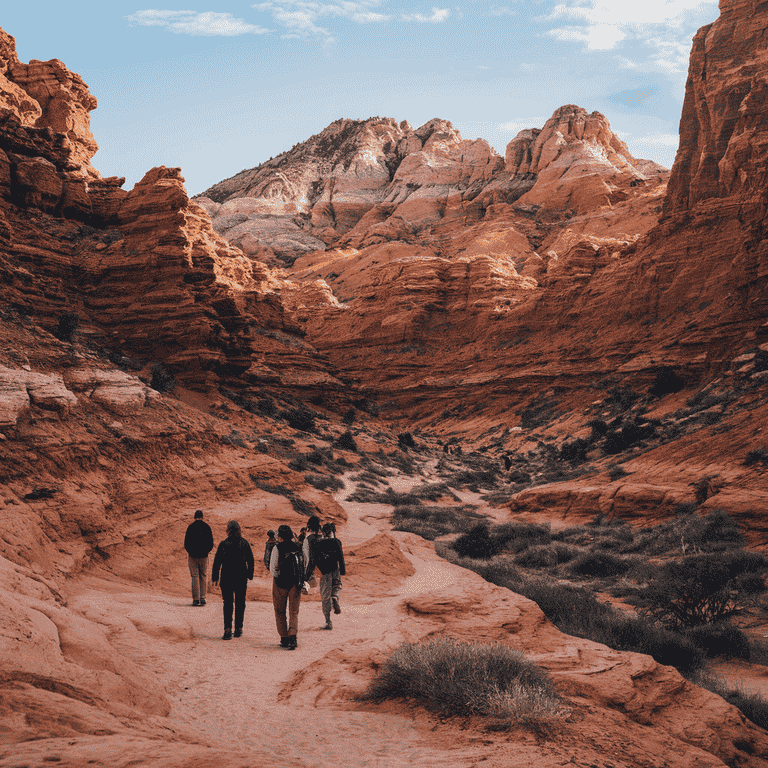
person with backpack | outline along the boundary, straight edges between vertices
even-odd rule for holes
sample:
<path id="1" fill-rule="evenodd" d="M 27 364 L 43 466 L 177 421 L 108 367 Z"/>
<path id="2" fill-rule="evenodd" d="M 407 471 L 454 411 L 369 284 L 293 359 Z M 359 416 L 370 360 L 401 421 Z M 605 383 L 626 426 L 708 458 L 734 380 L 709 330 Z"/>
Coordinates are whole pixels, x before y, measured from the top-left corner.
<path id="1" fill-rule="evenodd" d="M 282 647 L 292 650 L 297 648 L 298 619 L 305 568 L 302 549 L 294 540 L 294 535 L 290 526 L 283 524 L 277 528 L 277 543 L 272 550 L 270 565 L 270 571 L 273 577 L 272 597 L 277 629 Z"/>
<path id="2" fill-rule="evenodd" d="M 265 547 L 263 561 L 266 569 L 269 570 L 272 550 L 277 543 L 275 536 L 275 531 L 270 529 L 267 533 L 268 538 Z"/>
<path id="3" fill-rule="evenodd" d="M 249 543 L 242 537 L 240 524 L 235 520 L 230 520 L 227 524 L 227 538 L 219 543 L 214 559 L 212 573 L 212 585 L 216 586 L 220 578 L 223 603 L 224 633 L 222 639 L 229 640 L 233 637 L 232 628 L 233 610 L 234 608 L 234 637 L 242 637 L 247 586 L 247 582 L 254 577 L 254 557 Z"/>
<path id="4" fill-rule="evenodd" d="M 314 571 L 315 567 L 314 562 L 314 552 L 315 544 L 321 537 L 321 523 L 320 518 L 316 515 L 311 515 L 307 522 L 307 534 L 302 543 L 302 549 L 306 571 L 303 579 L 312 586 L 315 586 L 315 582 Z"/>
<path id="5" fill-rule="evenodd" d="M 327 523 L 322 527 L 323 538 L 316 540 L 314 551 L 314 564 L 320 573 L 320 592 L 322 609 L 326 622 L 325 630 L 333 630 L 330 614 L 332 607 L 335 614 L 341 614 L 339 595 L 342 585 L 340 577 L 346 574 L 342 543 L 335 537 L 335 524 Z"/>
<path id="6" fill-rule="evenodd" d="M 206 606 L 208 556 L 214 545 L 213 535 L 210 527 L 203 519 L 203 510 L 195 510 L 194 519 L 188 526 L 185 534 L 184 547 L 188 555 L 188 562 L 191 578 L 192 606 Z"/>

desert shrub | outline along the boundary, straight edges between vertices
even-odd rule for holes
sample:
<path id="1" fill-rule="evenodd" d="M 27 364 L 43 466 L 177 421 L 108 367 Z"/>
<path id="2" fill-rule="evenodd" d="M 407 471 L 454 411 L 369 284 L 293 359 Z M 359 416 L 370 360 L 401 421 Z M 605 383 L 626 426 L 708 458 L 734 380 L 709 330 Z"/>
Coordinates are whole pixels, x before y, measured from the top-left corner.
<path id="1" fill-rule="evenodd" d="M 464 534 L 460 536 L 453 542 L 452 547 L 460 557 L 468 557 L 478 559 L 487 559 L 497 554 L 500 549 L 500 542 L 496 539 L 492 539 L 490 533 L 488 523 L 483 521 Z"/>
<path id="2" fill-rule="evenodd" d="M 570 564 L 569 572 L 575 576 L 604 578 L 623 575 L 629 570 L 630 564 L 626 558 L 621 557 L 604 552 L 589 552 L 578 557 Z"/>
<path id="3" fill-rule="evenodd" d="M 355 408 L 350 407 L 344 414 L 342 418 L 342 421 L 345 425 L 350 426 L 353 424 L 356 418 L 356 412 Z"/>
<path id="4" fill-rule="evenodd" d="M 236 431 L 238 430 L 233 430 L 230 434 L 221 436 L 221 439 L 223 443 L 236 446 L 242 448 L 246 448 L 247 446 L 241 435 Z"/>
<path id="5" fill-rule="evenodd" d="M 657 431 L 655 424 L 639 419 L 635 419 L 626 423 L 619 429 L 613 429 L 608 431 L 605 436 L 605 440 L 603 446 L 603 451 L 609 455 L 614 455 L 622 452 L 642 441 L 649 439 L 655 436 Z"/>
<path id="6" fill-rule="evenodd" d="M 705 518 L 698 517 L 687 526 L 685 532 L 686 540 L 703 548 L 707 546 L 720 548 L 724 545 L 741 547 L 745 543 L 737 522 L 724 510 L 719 508 L 711 511 Z"/>
<path id="7" fill-rule="evenodd" d="M 55 337 L 60 340 L 66 342 L 71 342 L 72 338 L 80 323 L 80 318 L 78 314 L 74 312 L 66 312 L 59 317 L 56 328 L 52 332 Z"/>
<path id="8" fill-rule="evenodd" d="M 310 473 L 304 476 L 305 481 L 310 485 L 322 491 L 330 490 L 335 491 L 344 488 L 344 482 L 338 478 L 326 475 L 322 475 Z"/>
<path id="9" fill-rule="evenodd" d="M 753 466 L 757 464 L 768 465 L 768 448 L 759 448 L 751 450 L 747 453 L 743 462 L 744 466 Z"/>
<path id="10" fill-rule="evenodd" d="M 416 444 L 414 438 L 410 432 L 399 433 L 397 437 L 398 439 L 398 447 L 403 450 L 414 449 L 416 448 Z"/>
<path id="11" fill-rule="evenodd" d="M 442 498 L 447 497 L 459 502 L 459 499 L 446 483 L 425 483 L 419 486 L 415 486 L 411 489 L 410 493 L 419 499 L 431 501 L 437 501 Z"/>
<path id="12" fill-rule="evenodd" d="M 281 413 L 282 417 L 292 429 L 305 432 L 316 432 L 315 416 L 312 412 L 305 408 L 301 408 L 290 409 Z"/>
<path id="13" fill-rule="evenodd" d="M 347 430 L 338 437 L 334 444 L 339 449 L 353 452 L 357 452 L 358 448 L 351 431 Z"/>
<path id="14" fill-rule="evenodd" d="M 259 399 L 256 404 L 256 410 L 263 415 L 268 416 L 274 416 L 277 412 L 277 408 L 273 399 L 267 396 L 266 396 Z"/>
<path id="15" fill-rule="evenodd" d="M 430 540 L 449 533 L 466 531 L 474 525 L 482 516 L 476 512 L 474 505 L 448 506 L 424 505 L 417 500 L 416 504 L 396 506 L 392 514 L 391 521 L 393 530 L 411 532 Z"/>
<path id="16" fill-rule="evenodd" d="M 671 366 L 663 366 L 657 373 L 654 381 L 649 391 L 650 395 L 655 398 L 663 397 L 664 395 L 678 393 L 685 385 L 685 379 L 678 374 Z"/>
<path id="17" fill-rule="evenodd" d="M 294 457 L 288 464 L 289 468 L 295 471 L 303 471 L 309 469 L 310 465 L 305 455 L 304 454 L 300 454 Z"/>
<path id="18" fill-rule="evenodd" d="M 447 483 L 453 487 L 460 488 L 467 488 L 475 492 L 479 492 L 480 488 L 494 488 L 498 483 L 499 469 L 495 466 L 488 466 L 483 468 L 471 469 L 467 469 L 454 473 L 447 479 Z"/>
<path id="19" fill-rule="evenodd" d="M 617 406 L 622 410 L 628 410 L 635 402 L 641 398 L 641 395 L 630 388 L 618 386 L 614 386 L 608 391 L 608 395 L 605 399 L 606 404 Z"/>
<path id="20" fill-rule="evenodd" d="M 557 552 L 552 547 L 546 546 L 534 546 L 528 548 L 514 556 L 514 562 L 522 567 L 538 569 L 541 568 L 551 568 L 558 564 Z"/>
<path id="21" fill-rule="evenodd" d="M 289 498 L 289 500 L 294 511 L 300 514 L 306 515 L 308 517 L 314 515 L 319 515 L 323 513 L 318 506 L 313 503 L 298 497 L 292 494 Z"/>
<path id="22" fill-rule="evenodd" d="M 556 401 L 542 396 L 535 399 L 522 410 L 518 412 L 520 419 L 520 426 L 524 429 L 533 429 L 554 420 L 558 412 L 558 405 Z"/>
<path id="23" fill-rule="evenodd" d="M 546 673 L 524 657 L 522 653 L 499 643 L 490 644 L 466 643 L 447 638 L 421 644 L 405 642 L 395 649 L 363 695 L 363 699 L 379 701 L 394 698 L 414 699 L 444 716 L 488 715 L 513 719 L 519 722 L 540 722 L 560 717 L 563 712 Z"/>
<path id="24" fill-rule="evenodd" d="M 720 623 L 715 625 L 710 624 L 694 627 L 686 631 L 684 635 L 705 652 L 708 658 L 724 657 L 750 660 L 751 650 L 749 640 L 743 631 L 727 623 Z"/>
<path id="25" fill-rule="evenodd" d="M 593 443 L 598 441 L 601 437 L 605 435 L 608 429 L 607 423 L 602 419 L 596 418 L 598 419 L 593 419 L 587 422 L 586 426 L 591 427 L 591 433 L 589 439 L 589 441 Z"/>
<path id="26" fill-rule="evenodd" d="M 152 363 L 150 370 L 151 376 L 150 387 L 159 392 L 171 392 L 176 386 L 176 382 L 171 372 L 167 369 L 163 363 L 159 362 Z"/>
<path id="27" fill-rule="evenodd" d="M 577 438 L 562 445 L 559 454 L 560 461 L 565 461 L 571 464 L 580 464 L 587 460 L 587 453 L 591 446 L 590 440 L 582 438 Z"/>
<path id="28" fill-rule="evenodd" d="M 720 622 L 737 613 L 748 603 L 752 594 L 741 589 L 740 578 L 744 572 L 737 563 L 717 555 L 707 554 L 690 556 L 665 563 L 642 591 L 638 612 L 662 625 L 676 629 L 681 629 Z"/>
<path id="29" fill-rule="evenodd" d="M 549 524 L 523 523 L 512 522 L 495 525 L 492 532 L 495 539 L 499 541 L 502 547 L 514 552 L 519 552 L 535 544 L 541 545 L 549 543 L 553 538 Z"/>
<path id="30" fill-rule="evenodd" d="M 608 468 L 608 474 L 611 481 L 614 481 L 620 479 L 629 475 L 630 473 L 626 471 L 623 467 L 617 464 L 611 464 Z"/>

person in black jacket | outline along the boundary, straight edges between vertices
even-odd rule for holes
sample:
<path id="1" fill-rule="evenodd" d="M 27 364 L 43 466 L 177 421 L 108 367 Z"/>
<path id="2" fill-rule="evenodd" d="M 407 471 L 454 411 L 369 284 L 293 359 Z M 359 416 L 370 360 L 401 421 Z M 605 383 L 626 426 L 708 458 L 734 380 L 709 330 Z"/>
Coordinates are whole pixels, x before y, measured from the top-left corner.
<path id="1" fill-rule="evenodd" d="M 232 620 L 234 607 L 234 637 L 242 637 L 247 581 L 254 578 L 254 557 L 249 543 L 242 537 L 240 524 L 235 520 L 230 520 L 227 524 L 227 537 L 218 546 L 214 559 L 212 573 L 212 584 L 216 586 L 220 578 L 223 603 L 224 631 L 223 640 L 232 639 Z"/>
<path id="2" fill-rule="evenodd" d="M 194 520 L 187 528 L 184 543 L 184 547 L 188 555 L 188 562 L 191 578 L 191 588 L 194 607 L 206 604 L 208 562 L 208 556 L 214 545 L 212 531 L 209 525 L 203 521 L 203 510 L 197 510 L 194 514 Z"/>

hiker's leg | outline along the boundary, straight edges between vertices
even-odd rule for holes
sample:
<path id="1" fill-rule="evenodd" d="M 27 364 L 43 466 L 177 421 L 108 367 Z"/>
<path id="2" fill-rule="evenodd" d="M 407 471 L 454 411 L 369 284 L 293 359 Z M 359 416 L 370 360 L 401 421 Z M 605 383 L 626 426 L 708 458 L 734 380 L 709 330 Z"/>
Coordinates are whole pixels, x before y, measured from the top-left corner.
<path id="1" fill-rule="evenodd" d="M 273 578 L 273 588 L 272 592 L 273 604 L 275 615 L 277 631 L 281 638 L 286 637 L 290 634 L 286 622 L 286 609 L 288 597 L 288 590 L 280 589 Z"/>
<path id="2" fill-rule="evenodd" d="M 328 622 L 332 608 L 332 573 L 321 574 L 320 579 L 320 594 L 323 615 Z"/>
<path id="3" fill-rule="evenodd" d="M 201 600 L 205 600 L 207 593 L 208 567 L 208 557 L 207 557 L 197 559 L 199 579 L 199 592 Z"/>
<path id="4" fill-rule="evenodd" d="M 221 591 L 223 602 L 223 611 L 224 625 L 225 629 L 232 629 L 232 622 L 234 602 L 234 589 L 232 585 L 228 584 L 221 584 Z"/>
<path id="5" fill-rule="evenodd" d="M 200 597 L 200 592 L 197 559 L 190 556 L 188 556 L 188 564 L 191 580 L 191 589 L 193 601 L 199 601 Z"/>
<path id="6" fill-rule="evenodd" d="M 243 580 L 242 582 L 238 582 L 235 587 L 234 624 L 236 629 L 242 629 L 243 625 L 245 606 L 246 601 L 247 581 Z"/>
<path id="7" fill-rule="evenodd" d="M 334 571 L 332 575 L 332 587 L 331 596 L 338 599 L 340 592 L 342 589 L 342 583 L 340 574 L 340 570 L 337 567 Z"/>
<path id="8" fill-rule="evenodd" d="M 289 624 L 287 632 L 288 635 L 293 636 L 297 635 L 298 631 L 298 619 L 301 597 L 301 590 L 299 586 L 294 586 L 286 593 L 289 601 Z"/>

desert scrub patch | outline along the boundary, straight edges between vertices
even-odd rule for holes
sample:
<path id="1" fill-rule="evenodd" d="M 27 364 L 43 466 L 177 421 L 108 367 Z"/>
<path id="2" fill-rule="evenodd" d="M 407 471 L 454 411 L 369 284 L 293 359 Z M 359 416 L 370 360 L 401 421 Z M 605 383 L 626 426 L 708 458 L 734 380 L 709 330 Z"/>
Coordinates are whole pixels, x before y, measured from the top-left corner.
<path id="1" fill-rule="evenodd" d="M 483 517 L 475 511 L 476 507 L 470 504 L 454 506 L 426 505 L 417 501 L 415 504 L 396 506 L 391 517 L 392 530 L 414 533 L 426 539 L 431 540 L 443 535 L 460 531 L 465 531 Z"/>
<path id="2" fill-rule="evenodd" d="M 466 716 L 475 715 L 509 718 L 521 724 L 534 724 L 561 719 L 566 711 L 556 694 L 546 673 L 518 651 L 500 643 L 467 643 L 448 638 L 425 643 L 404 643 L 394 650 L 361 698 L 376 701 L 395 698 L 415 700 L 443 716 Z"/>
<path id="3" fill-rule="evenodd" d="M 768 729 L 768 700 L 756 693 L 748 693 L 742 688 L 727 682 L 720 676 L 704 669 L 687 676 L 693 683 L 719 696 L 742 712 L 747 719 L 764 729 Z"/>
<path id="4" fill-rule="evenodd" d="M 569 571 L 573 576 L 602 578 L 620 576 L 626 574 L 632 564 L 625 558 L 617 556 L 607 552 L 588 552 L 577 557 L 570 565 Z"/>
<path id="5" fill-rule="evenodd" d="M 324 491 L 330 490 L 333 491 L 341 490 L 345 487 L 343 481 L 335 477 L 319 474 L 309 473 L 304 476 L 305 482 L 319 490 Z"/>

